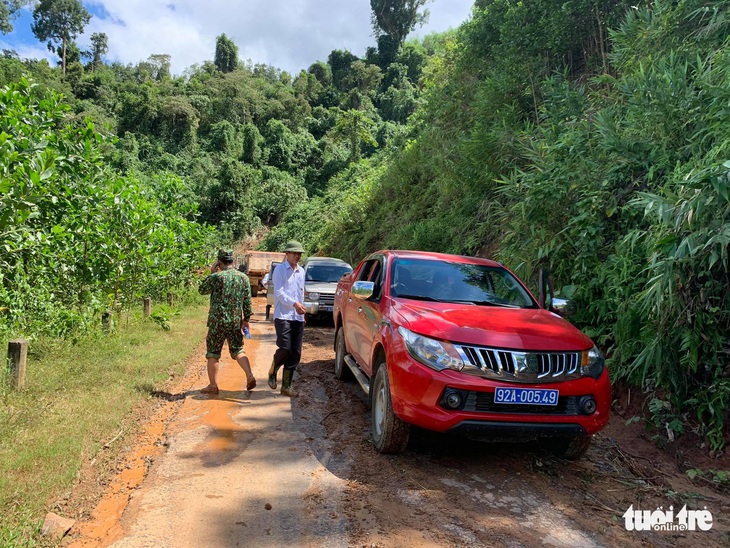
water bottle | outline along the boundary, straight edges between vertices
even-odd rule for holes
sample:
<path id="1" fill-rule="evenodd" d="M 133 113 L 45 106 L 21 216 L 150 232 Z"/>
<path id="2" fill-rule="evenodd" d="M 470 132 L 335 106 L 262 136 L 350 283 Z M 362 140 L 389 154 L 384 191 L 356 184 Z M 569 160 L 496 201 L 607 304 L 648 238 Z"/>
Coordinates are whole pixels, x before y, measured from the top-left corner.
<path id="1" fill-rule="evenodd" d="M 251 338 L 251 334 L 248 327 L 244 327 L 243 332 L 246 339 L 250 339 Z"/>

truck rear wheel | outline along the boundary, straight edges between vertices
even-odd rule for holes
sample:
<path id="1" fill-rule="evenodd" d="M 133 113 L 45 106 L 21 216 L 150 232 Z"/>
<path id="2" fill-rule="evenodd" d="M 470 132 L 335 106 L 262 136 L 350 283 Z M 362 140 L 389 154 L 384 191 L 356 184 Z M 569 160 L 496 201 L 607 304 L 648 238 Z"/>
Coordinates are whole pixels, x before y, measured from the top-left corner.
<path id="1" fill-rule="evenodd" d="M 379 453 L 394 454 L 402 453 L 407 447 L 410 431 L 410 425 L 396 416 L 393 410 L 386 364 L 382 362 L 379 366 L 370 390 L 371 396 L 371 431 L 375 448 Z"/>

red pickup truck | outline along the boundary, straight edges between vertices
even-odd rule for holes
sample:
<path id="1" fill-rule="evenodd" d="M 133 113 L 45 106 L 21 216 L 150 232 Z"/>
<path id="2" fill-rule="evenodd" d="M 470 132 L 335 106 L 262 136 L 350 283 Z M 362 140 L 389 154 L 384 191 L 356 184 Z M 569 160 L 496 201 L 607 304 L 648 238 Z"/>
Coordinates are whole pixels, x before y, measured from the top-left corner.
<path id="1" fill-rule="evenodd" d="M 603 357 L 591 339 L 553 311 L 542 307 L 521 281 L 500 263 L 484 259 L 427 252 L 384 250 L 369 255 L 337 285 L 333 315 L 335 327 L 335 374 L 341 381 L 354 376 L 370 399 L 372 420 L 371 429 L 375 448 L 382 453 L 399 453 L 406 449 L 411 425 L 440 432 L 451 432 L 492 439 L 540 440 L 549 448 L 567 459 L 579 459 L 589 447 L 591 436 L 608 424 L 611 388 Z"/>

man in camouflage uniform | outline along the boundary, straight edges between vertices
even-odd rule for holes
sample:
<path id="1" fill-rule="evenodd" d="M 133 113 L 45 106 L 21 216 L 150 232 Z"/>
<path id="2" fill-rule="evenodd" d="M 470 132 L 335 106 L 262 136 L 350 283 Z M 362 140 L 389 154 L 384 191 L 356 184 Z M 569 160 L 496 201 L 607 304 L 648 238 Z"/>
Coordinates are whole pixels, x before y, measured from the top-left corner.
<path id="1" fill-rule="evenodd" d="M 229 250 L 219 250 L 218 259 L 211 268 L 211 274 L 202 281 L 199 287 L 199 294 L 210 294 L 210 306 L 207 324 L 208 332 L 206 339 L 207 370 L 210 384 L 201 390 L 202 393 L 215 394 L 219 392 L 217 377 L 219 361 L 224 343 L 227 339 L 231 357 L 236 360 L 247 376 L 247 390 L 253 389 L 256 385 L 249 361 L 243 352 L 243 329 L 249 327 L 249 320 L 253 312 L 249 279 L 245 274 L 233 268 L 233 253 Z"/>

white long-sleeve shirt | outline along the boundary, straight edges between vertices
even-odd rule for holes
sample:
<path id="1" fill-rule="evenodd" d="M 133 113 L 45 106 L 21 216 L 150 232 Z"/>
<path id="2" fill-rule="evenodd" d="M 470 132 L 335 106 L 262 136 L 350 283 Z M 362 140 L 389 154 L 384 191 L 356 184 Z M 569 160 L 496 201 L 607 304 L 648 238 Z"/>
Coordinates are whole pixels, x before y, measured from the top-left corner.
<path id="1" fill-rule="evenodd" d="M 288 261 L 284 261 L 275 268 L 273 272 L 274 296 L 275 303 L 274 308 L 274 319 L 282 319 L 296 321 L 304 321 L 304 315 L 297 313 L 294 307 L 294 302 L 304 303 L 304 279 L 305 271 L 299 264 L 294 270 Z"/>

